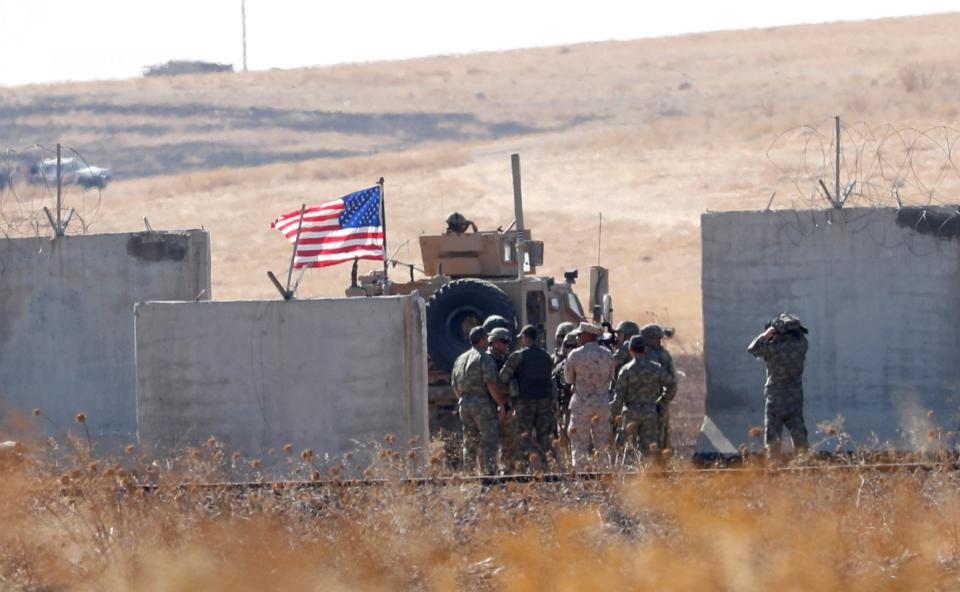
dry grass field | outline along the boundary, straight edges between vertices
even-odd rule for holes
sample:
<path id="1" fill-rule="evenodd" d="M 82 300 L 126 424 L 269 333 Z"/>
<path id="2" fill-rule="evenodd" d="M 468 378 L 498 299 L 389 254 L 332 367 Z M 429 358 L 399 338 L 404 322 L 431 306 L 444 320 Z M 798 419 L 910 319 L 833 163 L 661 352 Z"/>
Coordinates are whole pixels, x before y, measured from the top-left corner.
<path id="1" fill-rule="evenodd" d="M 0 590 L 57 590 L 216 591 L 310 589 L 339 590 L 744 590 L 773 589 L 836 591 L 955 590 L 960 582 L 960 498 L 956 472 L 881 473 L 851 468 L 818 472 L 739 470 L 720 473 L 689 471 L 614 475 L 605 480 L 487 486 L 464 481 L 443 485 L 411 485 L 400 480 L 412 462 L 388 438 L 368 476 L 386 479 L 381 485 L 356 487 L 339 480 L 343 465 L 318 466 L 306 451 L 278 451 L 300 475 L 312 472 L 313 485 L 252 490 L 201 486 L 241 467 L 256 478 L 260 459 L 237 458 L 213 440 L 178 457 L 152 461 L 133 447 L 120 459 L 92 459 L 82 437 L 61 441 L 59 455 L 23 448 L 0 456 Z"/>
<path id="2" fill-rule="evenodd" d="M 878 128 L 923 129 L 957 125 L 960 114 L 959 14 L 721 33 L 298 70 L 0 88 L 0 140 L 7 149 L 61 141 L 80 150 L 92 163 L 112 167 L 117 180 L 101 193 L 69 190 L 66 205 L 79 209 L 90 232 L 141 230 L 145 216 L 155 229 L 206 227 L 213 236 L 213 297 L 223 299 L 277 298 L 264 272 L 286 270 L 291 248 L 269 224 L 283 212 L 334 198 L 385 177 L 390 250 L 401 260 L 416 261 L 418 235 L 440 230 L 447 212 L 460 210 L 485 228 L 509 225 L 513 217 L 509 154 L 521 153 L 527 223 L 546 244 L 546 274 L 587 268 L 598 260 L 598 216 L 604 214 L 600 262 L 611 268 L 616 318 L 673 323 L 679 332 L 670 346 L 690 376 L 679 399 L 688 416 L 678 420 L 689 447 L 702 391 L 699 216 L 707 210 L 763 209 L 775 190 L 774 208 L 823 206 L 790 182 L 801 166 L 803 134 L 790 136 L 777 169 L 766 155 L 781 133 L 810 123 L 829 133 L 832 115 Z M 0 590 L 474 589 L 674 589 L 931 590 L 960 588 L 960 500 L 955 473 L 885 475 L 852 471 L 818 473 L 626 476 L 602 484 L 424 487 L 337 488 L 248 495 L 175 486 L 215 478 L 237 460 L 216 444 L 166 461 L 131 455 L 115 460 L 89 458 L 80 440 L 50 455 L 42 443 L 0 459 Z M 937 176 L 935 185 L 903 184 L 905 202 L 954 201 L 960 181 L 949 159 L 934 150 L 914 177 Z M 25 188 L 0 194 L 3 229 L 12 236 L 34 233 L 23 220 L 50 198 Z M 340 295 L 349 279 L 349 265 L 309 272 L 300 290 L 303 297 Z M 404 464 L 387 452 L 378 475 L 401 474 Z M 302 473 L 328 469 L 291 461 Z M 142 483 L 162 485 L 145 493 Z"/>

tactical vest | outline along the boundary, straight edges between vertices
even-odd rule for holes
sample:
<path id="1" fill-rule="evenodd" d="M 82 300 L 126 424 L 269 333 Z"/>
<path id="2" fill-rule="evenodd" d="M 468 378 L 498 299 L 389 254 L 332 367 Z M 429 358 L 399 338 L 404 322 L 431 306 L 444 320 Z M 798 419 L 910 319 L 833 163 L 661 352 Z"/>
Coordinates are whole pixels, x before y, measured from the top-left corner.
<path id="1" fill-rule="evenodd" d="M 544 399 L 552 396 L 552 375 L 553 365 L 550 355 L 541 348 L 532 347 L 521 350 L 522 360 L 515 377 L 518 383 L 520 399 Z"/>

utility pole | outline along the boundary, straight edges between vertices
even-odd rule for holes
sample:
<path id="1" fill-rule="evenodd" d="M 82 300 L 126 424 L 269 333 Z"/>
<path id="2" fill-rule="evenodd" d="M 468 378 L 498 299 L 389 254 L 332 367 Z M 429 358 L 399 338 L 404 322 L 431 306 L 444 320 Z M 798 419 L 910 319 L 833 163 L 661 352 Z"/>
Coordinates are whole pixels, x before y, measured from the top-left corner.
<path id="1" fill-rule="evenodd" d="M 247 73 L 247 48 L 246 23 L 245 0 L 241 0 L 241 10 L 242 32 L 242 49 L 243 71 Z"/>

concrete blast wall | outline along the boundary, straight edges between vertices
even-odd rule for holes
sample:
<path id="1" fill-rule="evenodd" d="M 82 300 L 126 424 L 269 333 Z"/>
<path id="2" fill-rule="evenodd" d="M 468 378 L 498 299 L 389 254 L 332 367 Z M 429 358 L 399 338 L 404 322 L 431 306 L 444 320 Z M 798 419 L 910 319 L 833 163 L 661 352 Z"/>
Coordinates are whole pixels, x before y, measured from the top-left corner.
<path id="1" fill-rule="evenodd" d="M 427 409 L 427 378 L 424 301 L 416 296 L 288 301 L 170 303 L 152 302 L 136 306 L 138 410 L 141 443 L 152 448 L 169 449 L 195 445 L 212 435 L 224 441 L 229 449 L 267 460 L 267 449 L 280 450 L 284 443 L 332 455 L 348 452 L 390 433 L 405 442 L 416 436 L 422 444 L 428 442 Z"/>
<path id="2" fill-rule="evenodd" d="M 132 441 L 136 432 L 134 345 L 134 302 L 156 299 L 195 299 L 201 292 L 206 299 L 210 296 L 210 255 L 208 233 L 194 230 L 180 233 L 139 233 L 0 240 L 0 425 L 10 429 L 16 415 L 39 407 L 50 422 L 38 422 L 56 436 L 60 430 L 77 429 L 72 417 L 81 410 L 87 414 L 89 428 L 93 436 Z"/>
<path id="3" fill-rule="evenodd" d="M 746 352 L 746 345 L 763 330 L 764 322 L 784 311 L 796 312 L 808 328 L 810 345 L 804 376 L 805 416 L 812 443 L 825 450 L 833 450 L 839 441 L 815 430 L 818 423 L 843 418 L 838 424 L 857 446 L 877 447 L 888 442 L 902 450 L 927 446 L 930 429 L 957 430 L 960 399 L 960 245 L 953 237 L 960 228 L 960 220 L 952 210 L 902 209 L 710 213 L 702 216 L 704 351 L 707 384 L 706 415 L 696 452 L 701 458 L 736 454 L 738 446 L 749 441 L 749 427 L 763 425 L 764 364 Z"/>

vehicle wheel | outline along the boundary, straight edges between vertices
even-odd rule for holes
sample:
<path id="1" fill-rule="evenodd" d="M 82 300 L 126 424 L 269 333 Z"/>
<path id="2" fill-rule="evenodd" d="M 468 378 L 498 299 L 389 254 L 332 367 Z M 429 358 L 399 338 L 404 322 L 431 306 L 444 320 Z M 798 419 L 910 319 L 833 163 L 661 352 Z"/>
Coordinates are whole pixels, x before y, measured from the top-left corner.
<path id="1" fill-rule="evenodd" d="M 450 371 L 456 358 L 470 347 L 469 340 L 469 333 L 472 328 L 481 325 L 486 317 L 492 315 L 499 315 L 516 325 L 516 313 L 513 305 L 508 296 L 495 285 L 486 281 L 475 279 L 460 279 L 448 283 L 437 290 L 426 303 L 428 353 L 436 368 L 443 371 Z"/>

